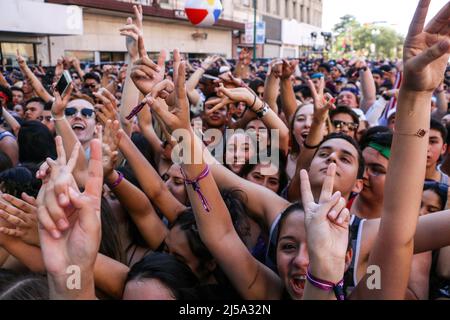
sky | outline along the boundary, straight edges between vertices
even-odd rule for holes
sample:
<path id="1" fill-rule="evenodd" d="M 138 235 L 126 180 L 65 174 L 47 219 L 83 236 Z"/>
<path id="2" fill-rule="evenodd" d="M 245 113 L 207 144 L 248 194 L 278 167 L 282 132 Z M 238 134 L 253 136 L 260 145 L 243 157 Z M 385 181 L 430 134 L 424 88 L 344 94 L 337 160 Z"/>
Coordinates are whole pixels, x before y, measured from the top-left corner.
<path id="1" fill-rule="evenodd" d="M 394 28 L 403 35 L 406 35 L 412 18 L 419 0 L 323 0 L 323 30 L 331 31 L 334 25 L 340 21 L 340 17 L 346 14 L 354 15 L 360 23 L 386 22 L 383 25 L 388 25 Z M 428 22 L 449 0 L 432 0 L 430 6 L 428 14 Z"/>

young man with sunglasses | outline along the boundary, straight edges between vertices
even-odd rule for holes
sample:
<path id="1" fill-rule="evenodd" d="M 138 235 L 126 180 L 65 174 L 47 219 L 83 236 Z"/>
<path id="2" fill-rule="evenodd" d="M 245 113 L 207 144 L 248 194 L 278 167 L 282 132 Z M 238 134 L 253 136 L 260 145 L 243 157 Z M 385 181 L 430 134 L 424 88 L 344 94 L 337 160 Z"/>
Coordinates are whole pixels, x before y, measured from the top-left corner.
<path id="1" fill-rule="evenodd" d="M 329 112 L 330 118 L 333 128 L 334 132 L 341 132 L 351 137 L 356 140 L 356 134 L 358 130 L 359 124 L 359 118 L 357 114 L 350 108 L 345 106 L 339 106 L 335 109 Z"/>
<path id="2" fill-rule="evenodd" d="M 101 85 L 101 80 L 99 76 L 95 73 L 94 72 L 90 72 L 90 73 L 85 74 L 84 78 L 84 82 L 83 87 L 92 93 L 96 92 L 100 89 Z"/>
<path id="3" fill-rule="evenodd" d="M 65 116 L 69 123 L 72 129 L 85 150 L 88 148 L 90 142 L 93 138 L 95 129 L 96 121 L 95 116 L 95 112 L 93 104 L 87 100 L 83 99 L 76 99 L 70 101 L 64 111 Z"/>

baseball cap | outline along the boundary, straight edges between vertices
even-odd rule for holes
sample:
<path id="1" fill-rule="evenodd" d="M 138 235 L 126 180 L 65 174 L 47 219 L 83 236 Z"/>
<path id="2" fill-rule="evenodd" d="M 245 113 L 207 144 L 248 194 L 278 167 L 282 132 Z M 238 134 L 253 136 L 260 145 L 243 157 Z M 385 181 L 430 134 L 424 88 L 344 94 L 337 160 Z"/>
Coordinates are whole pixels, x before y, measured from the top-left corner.
<path id="1" fill-rule="evenodd" d="M 312 75 L 311 78 L 312 79 L 319 79 L 324 77 L 324 74 L 322 73 L 316 73 Z"/>

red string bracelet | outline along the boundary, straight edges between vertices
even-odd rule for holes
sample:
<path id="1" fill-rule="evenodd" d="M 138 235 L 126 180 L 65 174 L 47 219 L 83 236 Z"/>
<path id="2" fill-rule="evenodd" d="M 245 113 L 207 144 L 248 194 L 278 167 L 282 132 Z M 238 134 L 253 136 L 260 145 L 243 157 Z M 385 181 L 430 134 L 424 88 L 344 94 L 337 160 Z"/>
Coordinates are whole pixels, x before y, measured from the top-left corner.
<path id="1" fill-rule="evenodd" d="M 209 213 L 211 209 L 209 204 L 207 200 L 203 194 L 200 189 L 199 181 L 206 177 L 209 173 L 209 167 L 207 164 L 205 168 L 196 179 L 192 180 L 187 179 L 185 174 L 183 170 L 181 168 L 181 172 L 187 185 L 191 185 L 194 190 L 198 195 L 206 212 L 208 212 Z"/>

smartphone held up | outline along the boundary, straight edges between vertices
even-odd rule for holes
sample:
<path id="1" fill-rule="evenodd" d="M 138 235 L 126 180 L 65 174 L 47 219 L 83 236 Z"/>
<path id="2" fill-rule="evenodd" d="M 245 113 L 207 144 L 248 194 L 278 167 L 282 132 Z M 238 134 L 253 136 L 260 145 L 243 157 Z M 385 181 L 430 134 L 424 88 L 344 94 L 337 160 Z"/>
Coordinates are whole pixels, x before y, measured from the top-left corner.
<path id="1" fill-rule="evenodd" d="M 73 80 L 72 79 L 69 72 L 66 70 L 65 70 L 58 81 L 55 87 L 55 89 L 61 96 L 62 97 L 64 96 Z"/>

